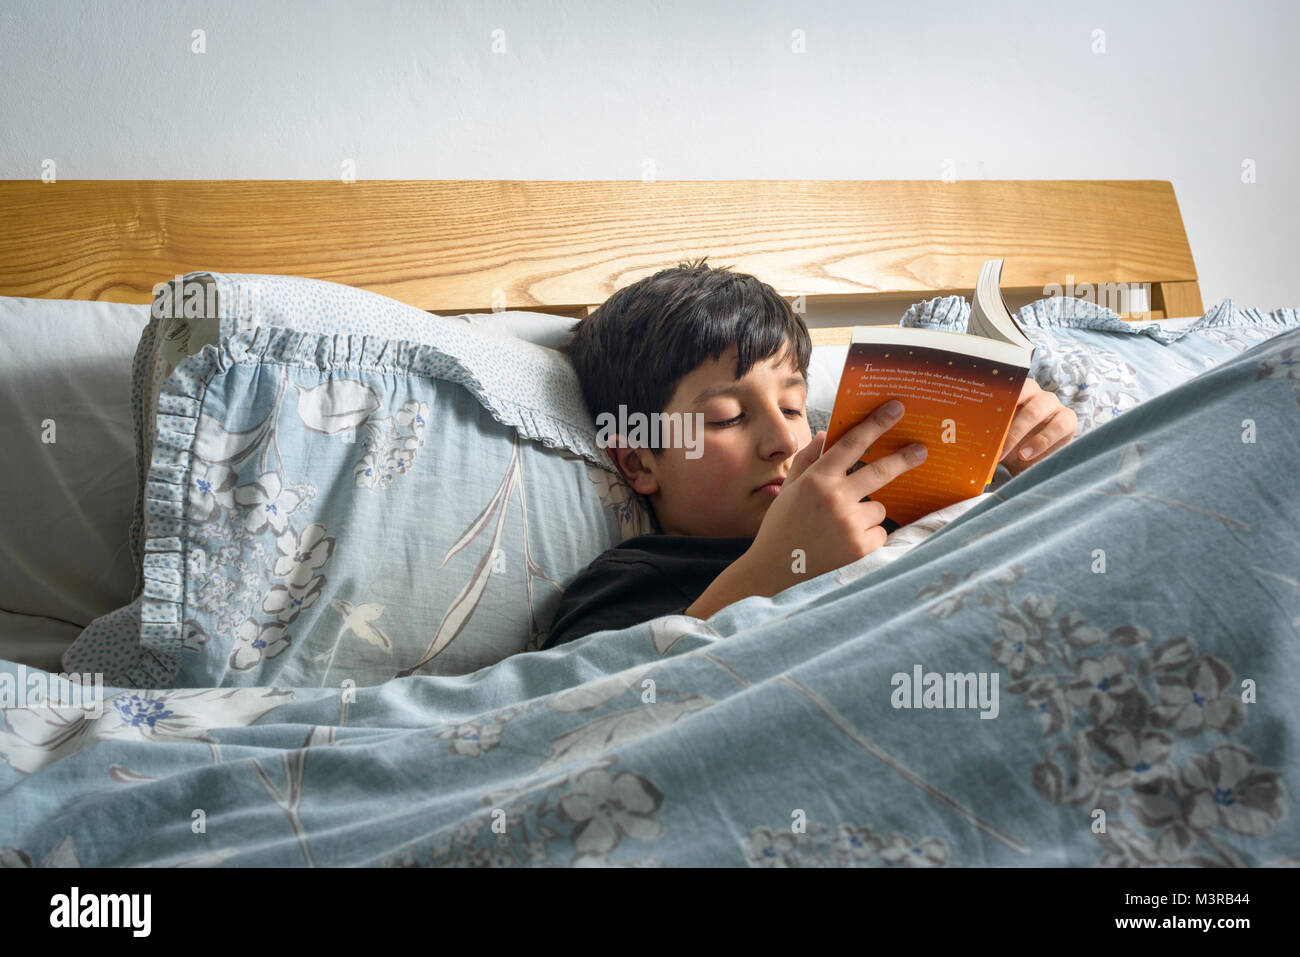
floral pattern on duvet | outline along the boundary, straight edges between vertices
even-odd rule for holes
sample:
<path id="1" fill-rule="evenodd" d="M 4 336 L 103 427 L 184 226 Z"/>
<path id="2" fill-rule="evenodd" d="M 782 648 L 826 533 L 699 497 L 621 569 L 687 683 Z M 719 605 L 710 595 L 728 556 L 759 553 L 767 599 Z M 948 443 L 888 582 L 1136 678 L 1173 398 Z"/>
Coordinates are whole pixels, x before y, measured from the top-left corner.
<path id="1" fill-rule="evenodd" d="M 1059 609 L 1057 596 L 1028 591 L 1013 599 L 1012 587 L 1025 576 L 1025 568 L 1012 564 L 1008 570 L 961 588 L 952 576 L 918 593 L 932 616 L 948 619 L 972 599 L 994 610 L 999 634 L 988 651 L 1010 680 L 1003 691 L 1018 696 L 1039 722 L 1047 749 L 1030 771 L 1033 787 L 1050 805 L 1074 807 L 1105 827 L 1093 829 L 1101 849 L 1100 866 L 1244 866 L 1239 856 L 1219 838 L 1227 834 L 1248 838 L 1265 838 L 1286 814 L 1287 792 L 1278 770 L 1260 764 L 1249 748 L 1226 740 L 1247 722 L 1242 683 L 1226 661 L 1201 653 L 1187 635 L 1159 640 L 1143 625 L 1129 624 L 1105 631 L 1091 625 L 1080 611 Z M 1208 740 L 1209 751 L 1194 752 L 1185 745 Z"/>
<path id="2" fill-rule="evenodd" d="M 383 863 L 400 866 L 615 866 L 609 856 L 618 848 L 663 838 L 667 829 L 659 814 L 666 794 L 650 776 L 618 766 L 617 748 L 717 703 L 706 695 L 660 691 L 652 707 L 646 706 L 647 678 L 660 663 L 651 662 L 551 695 L 539 703 L 509 706 L 438 731 L 454 755 L 478 759 L 498 747 L 511 720 L 539 705 L 561 714 L 584 715 L 617 701 L 615 710 L 583 721 L 551 741 L 551 750 L 534 772 L 510 787 L 483 796 L 484 810 L 433 833 L 415 848 Z M 915 841 L 899 833 L 878 837 L 869 827 L 843 824 L 834 831 L 815 820 L 798 833 L 758 826 L 744 840 L 740 849 L 748 866 L 950 866 L 950 850 L 943 840 L 931 836 Z M 664 655 L 687 633 L 710 634 L 709 625 L 686 616 L 670 616 L 652 625 L 651 644 L 655 654 Z M 617 866 L 661 866 L 663 862 L 651 855 L 617 862 Z M 567 773 L 555 773 L 574 759 L 587 762 Z M 558 843 L 563 852 L 551 851 L 551 843 Z"/>

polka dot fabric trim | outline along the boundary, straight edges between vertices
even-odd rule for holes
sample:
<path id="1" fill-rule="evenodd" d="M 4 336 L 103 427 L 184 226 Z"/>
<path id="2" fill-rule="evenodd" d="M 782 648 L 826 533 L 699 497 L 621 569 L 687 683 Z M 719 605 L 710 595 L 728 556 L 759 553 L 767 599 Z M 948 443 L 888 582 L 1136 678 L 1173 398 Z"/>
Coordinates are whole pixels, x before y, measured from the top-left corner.
<path id="1" fill-rule="evenodd" d="M 152 411 L 157 391 L 146 387 L 153 379 L 154 362 L 158 348 L 157 341 L 159 326 L 164 320 L 152 316 L 142 332 L 133 360 L 132 370 L 131 409 L 133 423 L 137 479 L 136 497 L 128 539 L 132 554 L 132 562 L 136 576 L 132 593 L 133 598 L 138 598 L 143 584 L 140 547 L 143 530 L 143 514 L 144 491 L 152 448 Z"/>
<path id="2" fill-rule="evenodd" d="M 106 687 L 131 687 L 127 674 L 152 673 L 159 668 L 160 662 L 152 660 L 142 665 L 141 659 L 145 654 L 140 641 L 140 597 L 132 602 L 92 621 L 76 640 L 63 654 L 62 661 L 65 672 L 103 673 Z"/>

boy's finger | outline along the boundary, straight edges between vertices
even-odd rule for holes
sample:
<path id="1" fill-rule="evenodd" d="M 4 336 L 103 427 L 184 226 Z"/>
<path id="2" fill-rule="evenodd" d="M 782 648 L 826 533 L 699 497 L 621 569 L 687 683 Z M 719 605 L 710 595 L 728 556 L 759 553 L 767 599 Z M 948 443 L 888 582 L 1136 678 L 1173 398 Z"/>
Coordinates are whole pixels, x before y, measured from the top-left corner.
<path id="1" fill-rule="evenodd" d="M 1020 443 L 1022 449 L 1026 444 L 1030 444 L 1034 454 L 1027 459 L 1021 459 L 1027 463 L 1039 461 L 1074 439 L 1073 433 L 1061 435 L 1054 443 L 1055 430 L 1044 430 L 1035 437 L 1032 443 Z M 1016 455 L 1018 459 L 1022 458 L 1017 451 Z"/>
<path id="2" fill-rule="evenodd" d="M 825 430 L 821 430 L 813 436 L 811 441 L 797 453 L 791 467 L 787 480 L 793 480 L 820 457 L 826 434 Z"/>
<path id="3" fill-rule="evenodd" d="M 1047 393 L 1042 393 L 1019 410 L 1013 419 L 999 461 L 1004 461 L 1008 456 L 1017 452 L 1031 438 L 1053 422 L 1065 410 L 1053 396 Z"/>
<path id="4" fill-rule="evenodd" d="M 832 447 L 826 449 L 822 459 L 828 460 L 825 467 L 839 474 L 845 473 L 859 461 L 871 445 L 885 432 L 896 424 L 906 412 L 903 403 L 897 403 L 895 414 L 890 414 L 890 402 L 885 402 L 873 410 L 840 437 Z"/>
<path id="5" fill-rule="evenodd" d="M 1008 441 L 1004 448 L 998 462 L 1004 462 L 1011 458 L 1019 458 L 1019 450 L 1025 446 L 1034 436 L 1038 435 L 1046 423 L 1039 423 L 1036 427 L 1019 435 L 1018 437 L 1008 436 Z"/>

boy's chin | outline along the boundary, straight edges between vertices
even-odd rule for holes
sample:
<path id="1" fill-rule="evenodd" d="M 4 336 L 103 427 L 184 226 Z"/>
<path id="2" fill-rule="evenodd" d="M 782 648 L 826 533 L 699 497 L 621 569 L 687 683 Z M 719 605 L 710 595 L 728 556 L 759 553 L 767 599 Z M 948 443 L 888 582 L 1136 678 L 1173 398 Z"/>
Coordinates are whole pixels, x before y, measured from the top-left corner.
<path id="1" fill-rule="evenodd" d="M 767 513 L 770 502 L 767 506 L 762 507 L 757 516 L 751 519 L 737 523 L 738 530 L 733 533 L 735 537 L 747 537 L 752 538 L 757 536 L 763 520 Z"/>

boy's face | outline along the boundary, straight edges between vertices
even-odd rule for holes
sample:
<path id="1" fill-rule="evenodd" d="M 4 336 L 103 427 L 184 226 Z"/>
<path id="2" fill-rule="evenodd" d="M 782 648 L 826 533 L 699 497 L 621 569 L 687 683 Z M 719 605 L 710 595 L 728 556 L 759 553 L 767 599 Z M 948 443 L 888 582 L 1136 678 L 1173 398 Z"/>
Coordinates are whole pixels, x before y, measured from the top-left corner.
<path id="1" fill-rule="evenodd" d="M 664 534 L 722 537 L 755 537 L 774 496 L 760 487 L 775 478 L 786 478 L 795 454 L 812 440 L 806 413 L 807 385 L 790 352 L 755 364 L 741 380 L 734 379 L 738 349 L 734 346 L 718 360 L 707 361 L 680 380 L 664 412 L 692 416 L 703 412 L 704 435 L 695 437 L 698 448 L 666 447 L 656 456 L 622 446 L 609 450 L 630 486 L 649 498 Z M 720 394 L 704 394 L 720 389 L 733 390 Z"/>

